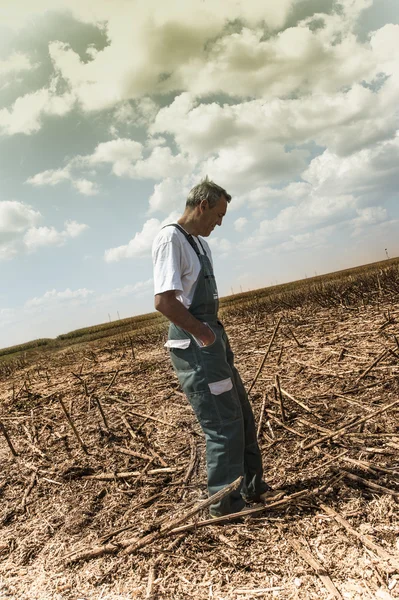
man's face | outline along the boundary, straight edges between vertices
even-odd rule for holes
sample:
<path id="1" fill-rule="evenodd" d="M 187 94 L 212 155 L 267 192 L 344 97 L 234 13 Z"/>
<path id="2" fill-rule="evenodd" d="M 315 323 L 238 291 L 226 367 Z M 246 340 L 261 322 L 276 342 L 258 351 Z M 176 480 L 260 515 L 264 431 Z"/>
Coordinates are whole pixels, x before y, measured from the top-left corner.
<path id="1" fill-rule="evenodd" d="M 200 206 L 201 212 L 200 220 L 201 228 L 199 235 L 205 237 L 209 236 L 217 225 L 221 226 L 223 218 L 226 213 L 228 204 L 226 198 L 222 195 L 214 207 L 210 208 L 207 200 L 202 201 Z"/>

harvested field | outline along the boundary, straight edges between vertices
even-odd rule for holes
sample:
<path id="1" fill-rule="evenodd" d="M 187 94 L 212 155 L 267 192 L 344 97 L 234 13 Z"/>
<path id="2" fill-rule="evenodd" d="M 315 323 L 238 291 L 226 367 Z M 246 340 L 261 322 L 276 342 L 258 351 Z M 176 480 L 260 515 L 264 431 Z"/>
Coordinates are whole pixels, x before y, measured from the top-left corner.
<path id="1" fill-rule="evenodd" d="M 0 477 L 0 598 L 24 600 L 203 599 L 232 600 L 262 598 L 399 598 L 399 306 L 396 293 L 381 288 L 371 301 L 325 308 L 313 303 L 271 311 L 237 312 L 231 322 L 224 318 L 239 368 L 250 395 L 257 421 L 267 481 L 286 494 L 276 505 L 232 522 L 200 524 L 208 519 L 207 510 L 195 508 L 207 499 L 203 439 L 191 409 L 179 388 L 162 343 L 142 342 L 134 347 L 117 339 L 102 339 L 83 347 L 66 349 L 44 356 L 31 366 L 2 371 L 0 382 L 0 458 L 2 466 Z"/>

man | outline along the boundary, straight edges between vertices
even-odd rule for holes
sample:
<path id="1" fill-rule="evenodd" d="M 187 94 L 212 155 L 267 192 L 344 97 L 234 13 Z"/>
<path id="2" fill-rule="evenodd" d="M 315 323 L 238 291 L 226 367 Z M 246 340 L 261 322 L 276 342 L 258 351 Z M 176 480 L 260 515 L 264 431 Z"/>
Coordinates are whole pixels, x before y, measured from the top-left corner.
<path id="1" fill-rule="evenodd" d="M 253 413 L 244 387 L 239 374 L 234 365 L 234 357 L 224 327 L 218 319 L 218 294 L 214 276 L 210 249 L 203 237 L 208 237 L 216 226 L 221 226 L 231 197 L 225 190 L 207 178 L 192 189 L 188 196 L 184 213 L 177 223 L 164 227 L 155 238 L 153 248 L 155 308 L 171 320 L 167 345 L 176 374 L 205 434 L 208 482 L 208 491 L 211 496 L 242 475 L 243 481 L 242 486 L 221 501 L 210 506 L 210 514 L 215 517 L 237 512 L 244 508 L 246 502 L 263 500 L 262 495 L 271 489 L 262 479 L 262 461 L 257 441 Z"/>

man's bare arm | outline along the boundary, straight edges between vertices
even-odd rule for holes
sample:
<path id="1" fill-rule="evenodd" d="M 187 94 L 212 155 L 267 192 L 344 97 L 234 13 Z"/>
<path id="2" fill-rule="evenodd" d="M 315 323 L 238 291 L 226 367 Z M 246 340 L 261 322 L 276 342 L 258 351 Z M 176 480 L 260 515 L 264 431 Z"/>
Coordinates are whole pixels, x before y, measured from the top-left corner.
<path id="1" fill-rule="evenodd" d="M 192 315 L 176 297 L 174 289 L 160 294 L 156 294 L 154 302 L 155 308 L 169 319 L 173 323 L 179 327 L 190 333 L 202 342 L 206 346 L 212 344 L 215 339 L 215 335 L 211 329 Z"/>

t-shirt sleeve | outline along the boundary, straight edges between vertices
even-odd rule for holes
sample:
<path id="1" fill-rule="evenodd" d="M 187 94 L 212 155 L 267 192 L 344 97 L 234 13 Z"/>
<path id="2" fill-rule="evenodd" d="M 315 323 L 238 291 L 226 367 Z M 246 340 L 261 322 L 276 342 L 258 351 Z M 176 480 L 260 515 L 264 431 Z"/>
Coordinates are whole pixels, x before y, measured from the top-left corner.
<path id="1" fill-rule="evenodd" d="M 162 293 L 170 290 L 183 291 L 181 276 L 181 246 L 170 241 L 166 241 L 154 246 L 153 251 L 154 281 L 154 295 Z"/>

